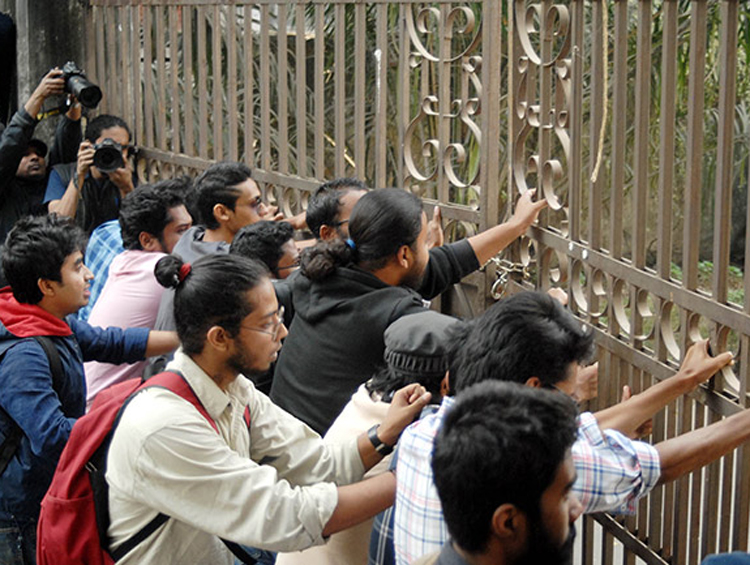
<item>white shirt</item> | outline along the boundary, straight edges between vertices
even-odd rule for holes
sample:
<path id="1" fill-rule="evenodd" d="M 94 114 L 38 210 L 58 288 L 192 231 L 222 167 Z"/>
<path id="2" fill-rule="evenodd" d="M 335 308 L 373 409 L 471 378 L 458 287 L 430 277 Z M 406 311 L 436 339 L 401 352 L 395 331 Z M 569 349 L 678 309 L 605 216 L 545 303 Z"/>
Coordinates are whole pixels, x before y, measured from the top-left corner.
<path id="1" fill-rule="evenodd" d="M 322 531 L 337 505 L 337 485 L 359 480 L 365 471 L 354 439 L 343 445 L 327 445 L 308 427 L 278 407 L 241 375 L 224 392 L 188 357 L 179 349 L 168 368 L 182 373 L 219 429 L 219 435 L 189 402 L 166 390 L 154 387 L 137 394 L 125 411 L 111 443 L 106 477 L 109 487 L 111 524 L 108 532 L 114 549 L 135 534 L 160 512 L 172 517 L 118 563 L 233 564 L 234 558 L 217 536 L 246 545 L 277 551 L 297 550 L 323 543 Z M 250 435 L 242 417 L 246 404 L 251 411 Z"/>

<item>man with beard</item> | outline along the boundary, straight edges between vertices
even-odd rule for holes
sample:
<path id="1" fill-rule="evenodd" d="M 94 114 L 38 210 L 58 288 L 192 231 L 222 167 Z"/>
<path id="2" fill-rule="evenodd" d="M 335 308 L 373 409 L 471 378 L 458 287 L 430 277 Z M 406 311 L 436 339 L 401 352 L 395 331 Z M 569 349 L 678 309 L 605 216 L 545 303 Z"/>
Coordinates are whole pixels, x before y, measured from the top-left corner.
<path id="1" fill-rule="evenodd" d="M 431 398 L 417 383 L 398 390 L 383 423 L 343 444 L 327 444 L 314 432 L 271 402 L 244 377 L 266 371 L 275 359 L 287 332 L 268 272 L 261 264 L 237 255 L 207 255 L 191 266 L 173 255 L 161 258 L 154 273 L 161 284 L 175 289 L 174 314 L 181 346 L 166 369 L 180 374 L 190 386 L 205 412 L 166 389 L 151 387 L 136 394 L 123 410 L 108 453 L 106 479 L 108 484 L 111 522 L 108 532 L 115 553 L 161 516 L 164 522 L 117 561 L 123 565 L 135 563 L 232 565 L 234 558 L 223 540 L 270 551 L 293 551 L 324 543 L 327 536 L 357 524 L 393 503 L 396 479 L 389 473 L 354 484 L 394 446 L 402 430 Z"/>
<path id="2" fill-rule="evenodd" d="M 417 565 L 563 565 L 571 562 L 575 529 L 573 525 L 582 512 L 582 507 L 572 490 L 576 475 L 570 450 L 577 433 L 577 406 L 563 395 L 510 383 L 486 382 L 470 388 L 463 393 L 448 414 L 436 439 L 432 461 L 434 476 L 451 539 L 439 553 L 416 561 Z"/>
<path id="3" fill-rule="evenodd" d="M 464 240 L 428 251 L 428 223 L 419 198 L 403 189 L 379 189 L 364 194 L 355 205 L 348 223 L 349 238 L 322 242 L 302 252 L 300 275 L 276 285 L 277 296 L 285 307 L 290 325 L 290 332 L 275 369 L 271 394 L 272 400 L 322 434 L 326 432 L 356 389 L 383 365 L 383 333 L 390 324 L 402 316 L 423 311 L 429 301 L 478 268 L 525 231 L 535 220 L 546 201 L 532 202 L 533 190 L 520 197 L 511 220 Z"/>
<path id="4" fill-rule="evenodd" d="M 398 484 L 393 533 L 397 565 L 404 565 L 443 546 L 449 537 L 439 497 L 434 485 L 431 465 L 434 439 L 455 403 L 471 387 L 484 381 L 503 381 L 550 390 L 575 398 L 577 376 L 593 352 L 593 337 L 570 312 L 547 294 L 523 291 L 494 305 L 478 318 L 456 325 L 450 337 L 448 395 L 444 397 L 437 411 L 423 417 L 405 431 L 399 443 L 397 477 Z M 708 341 L 693 344 L 686 352 L 679 371 L 627 400 L 594 413 L 583 411 L 578 418 L 578 437 L 572 447 L 573 462 L 578 476 L 573 491 L 582 504 L 584 513 L 606 512 L 634 514 L 639 500 L 659 484 L 670 482 L 719 458 L 750 438 L 750 409 L 713 424 L 652 445 L 632 439 L 643 435 L 643 427 L 656 413 L 681 396 L 691 392 L 732 361 L 732 353 L 725 352 L 713 357 L 708 353 Z"/>

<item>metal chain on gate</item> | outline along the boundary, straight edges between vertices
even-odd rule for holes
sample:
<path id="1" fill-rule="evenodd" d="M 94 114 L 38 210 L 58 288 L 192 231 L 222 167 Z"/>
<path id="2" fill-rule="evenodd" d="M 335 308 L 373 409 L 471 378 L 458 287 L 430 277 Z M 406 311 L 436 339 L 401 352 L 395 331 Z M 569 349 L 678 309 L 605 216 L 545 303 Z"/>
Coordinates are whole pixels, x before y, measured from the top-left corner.
<path id="1" fill-rule="evenodd" d="M 490 293 L 493 299 L 500 300 L 505 294 L 509 280 L 513 274 L 520 275 L 524 279 L 529 279 L 528 267 L 520 262 L 513 262 L 507 259 L 502 259 L 496 256 L 490 259 L 483 267 L 484 269 L 490 262 L 495 265 L 497 272 L 497 277 L 491 288 Z"/>

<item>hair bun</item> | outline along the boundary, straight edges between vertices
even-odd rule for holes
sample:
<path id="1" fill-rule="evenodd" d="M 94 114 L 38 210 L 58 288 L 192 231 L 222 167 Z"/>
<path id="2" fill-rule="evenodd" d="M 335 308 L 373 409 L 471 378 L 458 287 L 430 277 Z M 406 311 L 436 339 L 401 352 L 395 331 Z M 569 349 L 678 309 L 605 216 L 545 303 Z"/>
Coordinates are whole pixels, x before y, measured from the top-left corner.
<path id="1" fill-rule="evenodd" d="M 167 255 L 158 261 L 154 270 L 154 274 L 158 282 L 166 288 L 176 289 L 190 272 L 190 264 L 184 263 L 180 257 L 176 255 Z"/>

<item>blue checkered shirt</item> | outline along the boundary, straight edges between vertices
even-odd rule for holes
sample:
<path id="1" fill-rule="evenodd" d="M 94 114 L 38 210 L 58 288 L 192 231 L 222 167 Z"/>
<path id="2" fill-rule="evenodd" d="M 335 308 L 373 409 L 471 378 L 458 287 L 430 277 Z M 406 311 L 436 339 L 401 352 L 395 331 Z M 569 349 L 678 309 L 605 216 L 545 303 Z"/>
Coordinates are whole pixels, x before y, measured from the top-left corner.
<path id="1" fill-rule="evenodd" d="M 84 261 L 86 266 L 92 271 L 94 278 L 90 286 L 90 296 L 88 304 L 78 311 L 78 320 L 87 321 L 92 309 L 98 298 L 107 280 L 110 266 L 115 257 L 124 251 L 119 220 L 110 220 L 98 226 L 91 234 L 87 247 Z"/>

